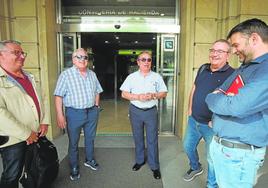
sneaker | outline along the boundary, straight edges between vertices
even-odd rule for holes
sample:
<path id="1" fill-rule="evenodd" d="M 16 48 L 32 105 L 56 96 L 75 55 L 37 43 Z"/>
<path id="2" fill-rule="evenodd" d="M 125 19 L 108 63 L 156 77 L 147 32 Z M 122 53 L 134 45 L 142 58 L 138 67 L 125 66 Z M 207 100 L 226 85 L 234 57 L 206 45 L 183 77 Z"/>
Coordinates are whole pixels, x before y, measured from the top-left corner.
<path id="1" fill-rule="evenodd" d="M 203 172 L 203 170 L 201 166 L 198 170 L 192 170 L 191 167 L 183 177 L 184 180 L 187 181 L 191 181 L 197 176 L 202 174 Z"/>
<path id="2" fill-rule="evenodd" d="M 73 181 L 75 181 L 79 179 L 80 178 L 80 174 L 78 169 L 77 168 L 73 168 L 71 171 L 70 175 L 70 179 Z"/>
<path id="3" fill-rule="evenodd" d="M 96 171 L 97 170 L 99 169 L 99 164 L 93 159 L 94 160 L 84 162 L 84 165 L 87 167 L 91 168 L 91 169 Z"/>

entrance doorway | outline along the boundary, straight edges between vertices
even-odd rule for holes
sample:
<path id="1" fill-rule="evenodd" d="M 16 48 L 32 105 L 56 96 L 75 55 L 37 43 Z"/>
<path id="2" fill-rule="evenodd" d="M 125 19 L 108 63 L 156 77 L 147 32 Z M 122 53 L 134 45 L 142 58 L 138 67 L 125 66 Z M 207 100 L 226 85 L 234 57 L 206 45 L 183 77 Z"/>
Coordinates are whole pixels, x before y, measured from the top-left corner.
<path id="1" fill-rule="evenodd" d="M 156 34 L 140 33 L 139 34 L 135 33 L 81 33 L 81 47 L 85 48 L 92 48 L 93 56 L 94 58 L 93 67 L 104 90 L 104 91 L 101 95 L 101 99 L 110 99 L 115 100 L 120 99 L 121 92 L 118 90 L 125 79 L 130 73 L 135 71 L 136 67 L 136 58 L 138 54 L 143 50 L 147 50 L 151 51 L 155 58 L 156 50 Z M 156 70 L 155 60 L 153 69 Z"/>
<path id="2" fill-rule="evenodd" d="M 97 32 L 94 33 L 84 32 L 82 33 L 60 33 L 61 69 L 62 70 L 71 66 L 71 53 L 75 48 L 82 47 L 89 51 L 94 60 L 92 65 L 90 66 L 95 72 L 104 90 L 104 91 L 101 95 L 101 103 L 103 110 L 100 115 L 98 127 L 98 134 L 131 134 L 131 129 L 128 117 L 128 107 L 129 101 L 120 98 L 121 94 L 119 89 L 126 77 L 131 73 L 137 70 L 136 59 L 138 54 L 144 50 L 152 52 L 152 60 L 153 58 L 152 70 L 161 74 L 168 88 L 168 96 L 164 99 L 160 101 L 158 106 L 159 112 L 159 130 L 160 134 L 174 134 L 176 105 L 177 91 L 176 93 L 177 75 L 177 48 L 177 35 L 169 34 L 170 35 L 151 33 L 127 33 Z"/>

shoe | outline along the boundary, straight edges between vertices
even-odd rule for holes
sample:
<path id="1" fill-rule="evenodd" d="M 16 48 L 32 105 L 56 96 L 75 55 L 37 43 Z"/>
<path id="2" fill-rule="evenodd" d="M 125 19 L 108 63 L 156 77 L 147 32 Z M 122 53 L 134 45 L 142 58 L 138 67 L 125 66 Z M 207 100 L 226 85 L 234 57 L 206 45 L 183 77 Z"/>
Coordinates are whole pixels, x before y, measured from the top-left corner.
<path id="1" fill-rule="evenodd" d="M 91 169 L 96 171 L 97 170 L 99 169 L 99 164 L 93 159 L 94 160 L 84 162 L 84 165 L 87 167 L 91 168 Z"/>
<path id="2" fill-rule="evenodd" d="M 152 170 L 153 172 L 153 177 L 156 179 L 161 179 L 161 174 L 159 169 L 155 169 L 157 170 Z"/>
<path id="3" fill-rule="evenodd" d="M 73 181 L 75 181 L 79 179 L 80 177 L 79 169 L 77 168 L 73 168 L 71 171 L 70 175 L 70 179 Z"/>
<path id="4" fill-rule="evenodd" d="M 197 176 L 202 174 L 203 172 L 203 170 L 201 166 L 198 170 L 193 170 L 190 168 L 184 176 L 183 179 L 186 181 L 191 181 Z"/>
<path id="5" fill-rule="evenodd" d="M 140 164 L 136 163 L 132 168 L 133 171 L 137 171 L 146 163 L 144 162 Z"/>

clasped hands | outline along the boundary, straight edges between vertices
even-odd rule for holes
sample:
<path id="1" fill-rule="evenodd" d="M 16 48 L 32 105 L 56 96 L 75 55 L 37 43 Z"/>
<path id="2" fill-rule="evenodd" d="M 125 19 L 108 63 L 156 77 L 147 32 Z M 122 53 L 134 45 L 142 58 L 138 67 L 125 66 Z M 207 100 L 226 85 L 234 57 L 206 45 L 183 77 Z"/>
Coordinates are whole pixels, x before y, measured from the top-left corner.
<path id="1" fill-rule="evenodd" d="M 138 94 L 138 100 L 143 101 L 147 101 L 151 100 L 156 99 L 156 94 L 154 93 L 146 93 L 144 94 Z"/>

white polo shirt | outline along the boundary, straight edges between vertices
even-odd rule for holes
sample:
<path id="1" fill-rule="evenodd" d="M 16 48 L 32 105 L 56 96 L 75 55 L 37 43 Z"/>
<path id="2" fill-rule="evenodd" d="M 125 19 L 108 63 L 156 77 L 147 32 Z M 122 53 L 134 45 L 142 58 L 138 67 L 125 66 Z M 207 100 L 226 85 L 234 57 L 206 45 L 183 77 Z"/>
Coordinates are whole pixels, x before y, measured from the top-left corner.
<path id="1" fill-rule="evenodd" d="M 121 91 L 124 91 L 129 92 L 135 94 L 156 93 L 159 92 L 167 92 L 167 88 L 160 74 L 150 71 L 146 76 L 142 75 L 140 71 L 139 70 L 129 75 L 123 83 L 120 88 Z M 144 101 L 132 100 L 131 103 L 132 104 L 140 108 L 149 108 L 154 106 L 158 104 L 157 98 L 156 100 Z"/>

